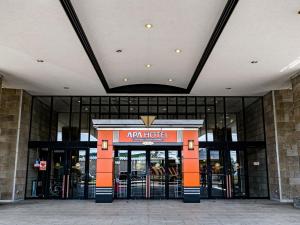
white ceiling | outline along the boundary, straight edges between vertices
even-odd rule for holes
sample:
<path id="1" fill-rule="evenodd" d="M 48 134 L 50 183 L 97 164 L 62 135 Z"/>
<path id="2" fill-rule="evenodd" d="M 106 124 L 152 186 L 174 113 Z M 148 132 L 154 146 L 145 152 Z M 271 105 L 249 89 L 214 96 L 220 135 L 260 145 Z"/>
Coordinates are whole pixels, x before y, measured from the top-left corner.
<path id="1" fill-rule="evenodd" d="M 73 0 L 72 2 L 110 87 L 135 83 L 153 83 L 170 84 L 185 88 L 192 75 L 219 16 L 225 4 L 224 0 L 199 1 L 195 0 L 167 0 L 161 1 L 147 0 L 112 0 L 108 1 L 98 0 Z M 300 69 L 300 63 L 294 66 L 294 61 L 300 58 L 300 29 L 299 2 L 294 0 L 277 1 L 271 0 L 240 0 L 192 90 L 191 95 L 261 95 L 270 90 L 289 87 L 289 77 Z M 47 0 L 33 0 L 29 1 L 19 0 L 1 0 L 0 5 L 0 71 L 4 76 L 4 86 L 14 88 L 22 88 L 35 95 L 104 95 L 105 91 L 59 1 Z M 151 23 L 154 27 L 150 31 L 144 28 L 145 23 Z M 177 47 L 182 49 L 182 53 L 177 55 L 174 51 Z M 148 62 L 153 65 L 150 69 L 144 67 Z M 37 63 L 36 59 L 44 59 L 45 63 Z M 129 78 L 127 84 L 122 81 L 123 77 Z M 121 54 L 114 53 L 118 49 L 124 50 Z M 251 60 L 257 60 L 258 64 L 251 64 Z M 168 78 L 173 78 L 175 82 L 168 82 Z M 71 87 L 67 91 L 62 87 Z M 232 90 L 225 90 L 230 86 Z"/>

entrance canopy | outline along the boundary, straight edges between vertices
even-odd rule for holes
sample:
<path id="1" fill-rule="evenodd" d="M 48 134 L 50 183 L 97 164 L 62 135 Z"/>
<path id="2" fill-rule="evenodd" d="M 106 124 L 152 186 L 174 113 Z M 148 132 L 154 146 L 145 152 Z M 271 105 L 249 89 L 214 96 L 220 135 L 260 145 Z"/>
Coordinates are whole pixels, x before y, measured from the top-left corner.
<path id="1" fill-rule="evenodd" d="M 203 120 L 161 120 L 163 119 L 154 120 L 152 124 L 150 126 L 146 126 L 142 119 L 111 119 L 113 120 L 107 119 L 93 119 L 93 123 L 95 128 L 99 130 L 105 128 L 199 128 L 203 126 Z"/>

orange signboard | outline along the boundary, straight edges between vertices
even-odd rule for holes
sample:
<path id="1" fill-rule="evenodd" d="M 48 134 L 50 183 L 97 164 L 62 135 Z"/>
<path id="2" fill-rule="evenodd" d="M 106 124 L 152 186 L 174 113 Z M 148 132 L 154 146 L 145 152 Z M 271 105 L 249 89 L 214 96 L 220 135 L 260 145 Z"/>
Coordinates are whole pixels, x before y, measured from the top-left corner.
<path id="1" fill-rule="evenodd" d="M 119 142 L 127 142 L 131 143 L 144 142 L 177 142 L 177 131 L 175 130 L 120 130 L 119 133 Z"/>

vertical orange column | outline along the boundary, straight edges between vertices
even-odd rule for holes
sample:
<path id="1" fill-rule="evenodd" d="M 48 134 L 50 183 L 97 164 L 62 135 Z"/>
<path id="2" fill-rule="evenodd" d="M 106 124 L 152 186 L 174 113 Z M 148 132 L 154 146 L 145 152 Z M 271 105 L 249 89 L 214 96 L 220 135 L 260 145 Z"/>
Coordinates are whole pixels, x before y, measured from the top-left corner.
<path id="1" fill-rule="evenodd" d="M 96 203 L 111 203 L 113 199 L 113 131 L 103 130 L 105 131 L 99 130 L 101 131 L 98 131 L 97 154 L 96 178 Z M 103 141 L 107 141 L 108 142 L 107 149 L 102 149 L 102 145 Z"/>
<path id="2" fill-rule="evenodd" d="M 200 202 L 200 181 L 199 160 L 198 137 L 198 131 L 196 130 L 184 130 L 183 133 L 183 149 L 182 153 L 183 177 L 183 196 L 184 202 L 189 203 L 196 203 Z M 194 145 L 193 149 L 189 150 L 188 145 L 188 141 L 193 141 Z"/>

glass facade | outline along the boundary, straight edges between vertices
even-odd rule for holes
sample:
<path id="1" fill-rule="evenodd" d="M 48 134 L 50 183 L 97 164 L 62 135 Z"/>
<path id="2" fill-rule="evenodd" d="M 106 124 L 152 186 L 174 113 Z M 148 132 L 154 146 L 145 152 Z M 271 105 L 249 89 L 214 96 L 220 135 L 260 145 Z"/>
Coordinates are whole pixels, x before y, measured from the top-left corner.
<path id="1" fill-rule="evenodd" d="M 263 110 L 261 97 L 218 97 L 178 96 L 101 96 L 85 97 L 74 96 L 68 97 L 50 96 L 35 96 L 33 99 L 29 149 L 26 197 L 63 198 L 94 198 L 97 134 L 92 125 L 92 119 L 138 119 L 143 115 L 154 115 L 158 119 L 204 119 L 204 125 L 199 131 L 199 156 L 201 176 L 201 194 L 202 198 L 261 197 L 268 197 L 265 144 Z M 46 171 L 40 171 L 34 167 L 34 161 L 47 161 Z"/>

